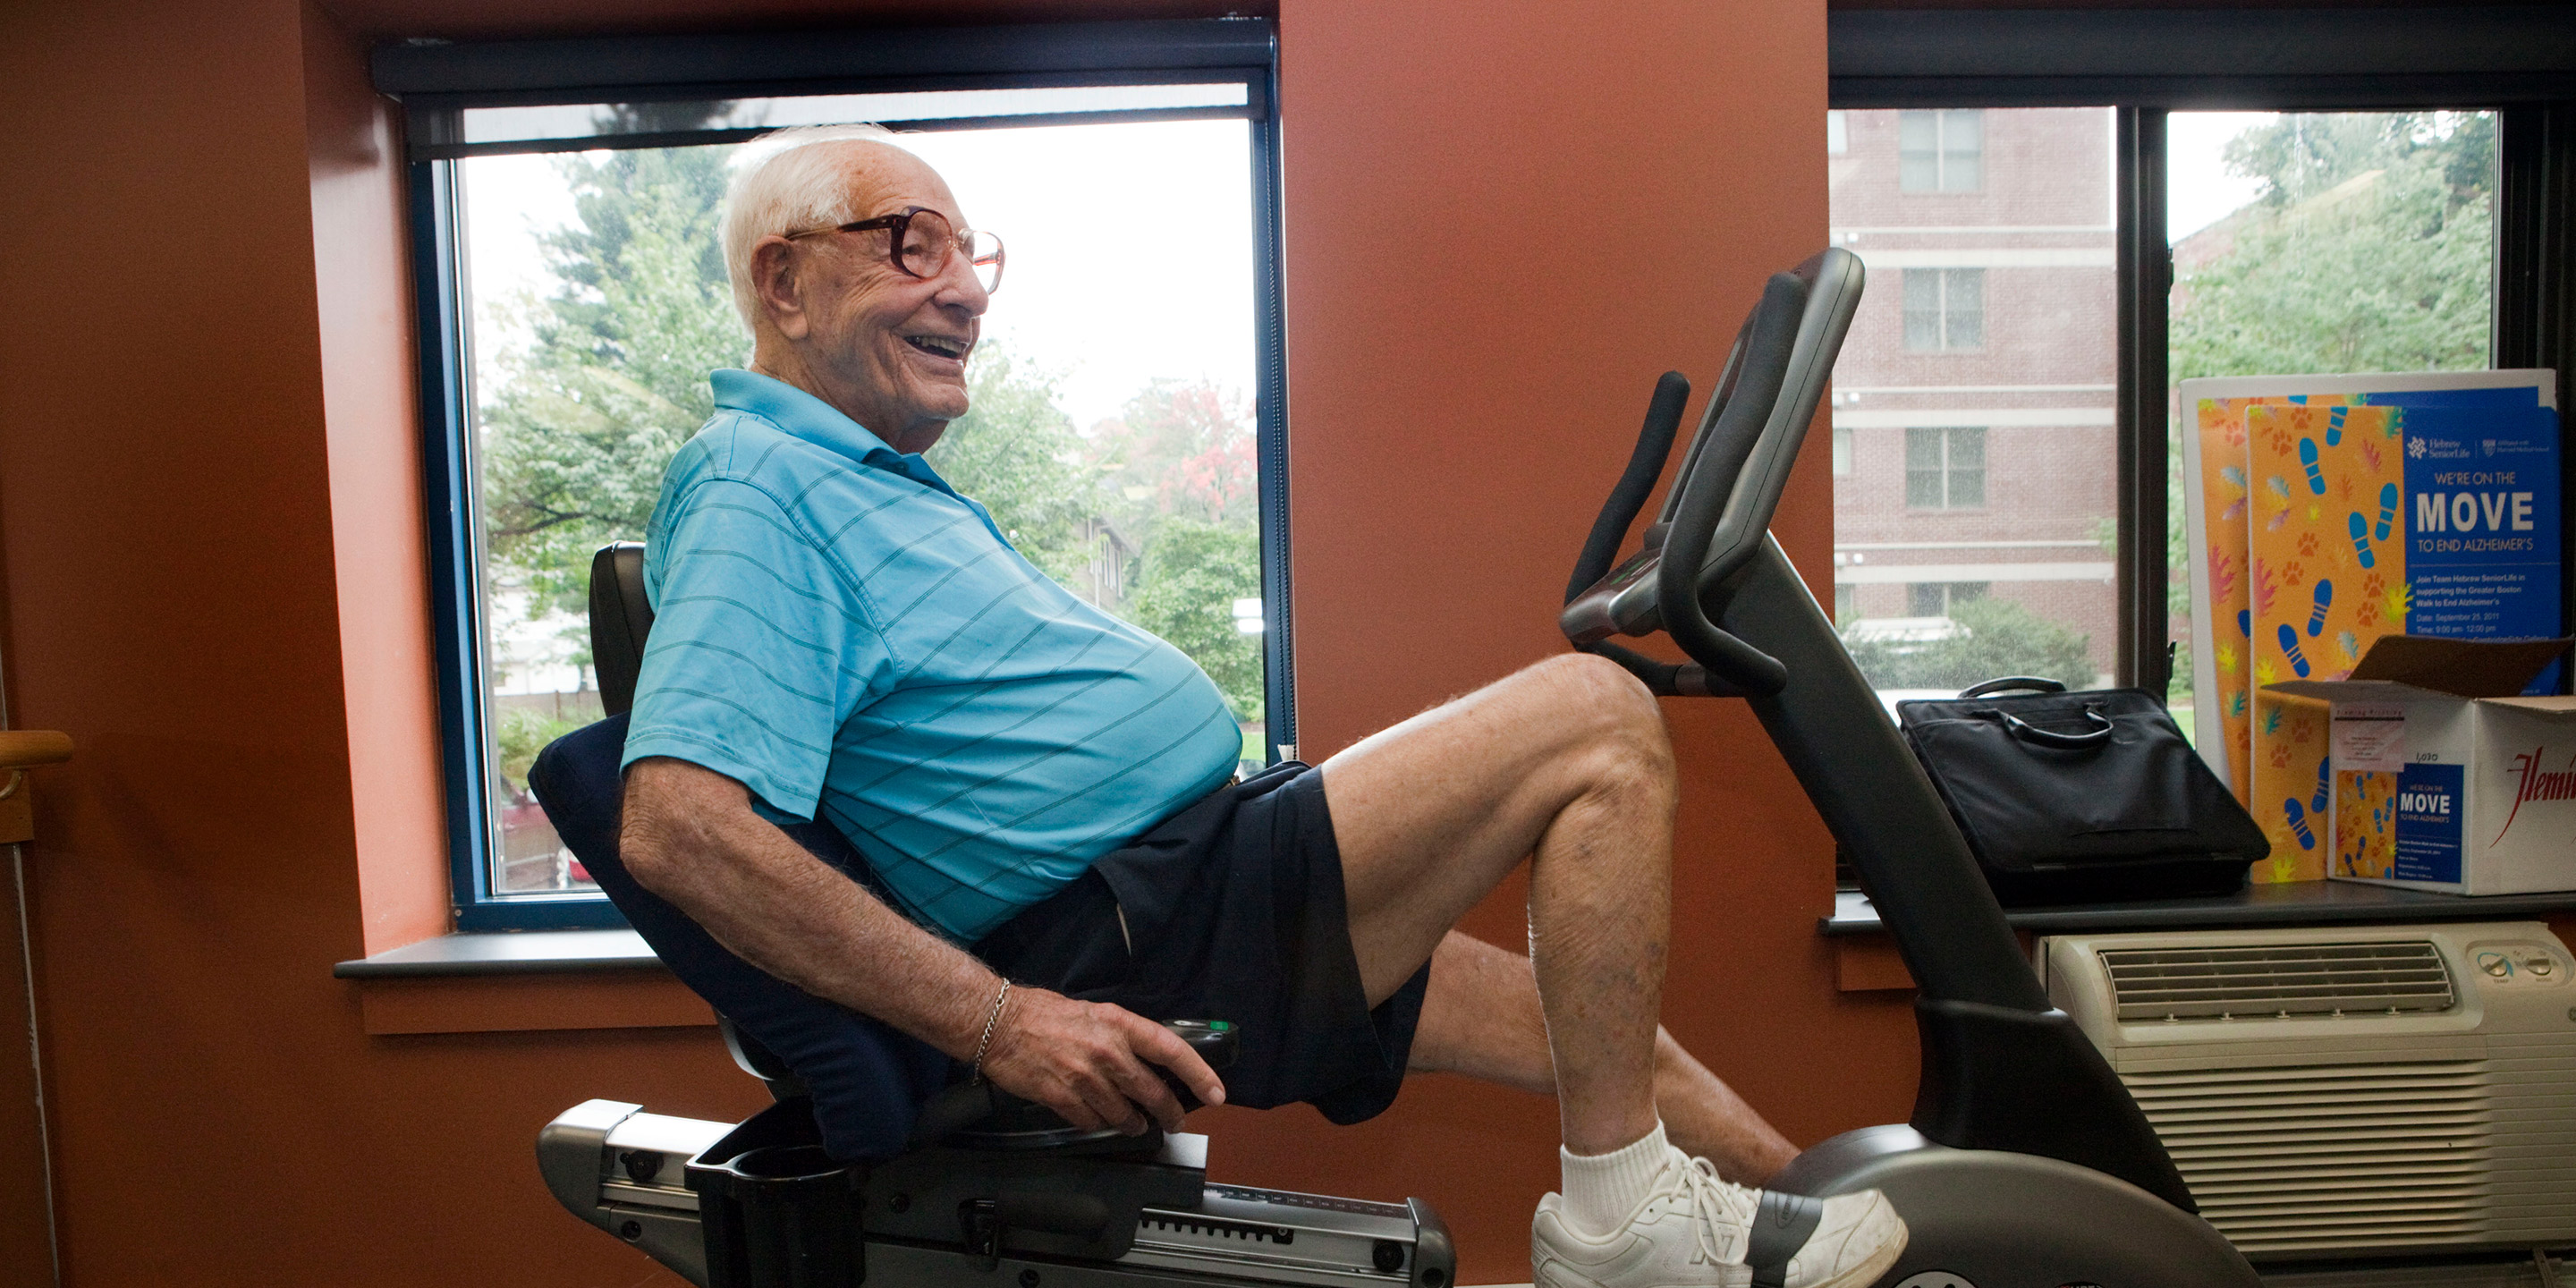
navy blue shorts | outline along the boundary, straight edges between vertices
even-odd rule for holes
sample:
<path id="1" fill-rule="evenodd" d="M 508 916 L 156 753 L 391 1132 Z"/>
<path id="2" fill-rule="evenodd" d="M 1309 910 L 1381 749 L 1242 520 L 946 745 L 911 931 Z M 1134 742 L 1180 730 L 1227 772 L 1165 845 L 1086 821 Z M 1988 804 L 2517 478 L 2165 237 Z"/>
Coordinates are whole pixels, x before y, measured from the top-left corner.
<path id="1" fill-rule="evenodd" d="M 1308 1101 L 1337 1123 L 1359 1122 L 1384 1110 L 1399 1090 L 1428 977 L 1427 964 L 1383 1004 L 1368 1007 L 1349 938 L 1340 864 L 1320 771 L 1291 761 L 1213 793 L 1095 864 L 1082 878 L 994 930 L 970 950 L 1012 981 L 1124 1007 L 1152 1019 L 1225 1019 L 1241 1026 L 1239 1059 L 1223 1074 L 1229 1103 L 1261 1108 Z M 633 881 L 615 855 L 624 716 L 570 734 L 542 752 L 529 780 L 565 842 L 676 976 L 795 1070 L 811 1091 L 825 1148 L 854 1161 L 887 1157 L 904 1147 L 920 1104 L 963 1071 L 937 1050 L 864 1015 L 806 993 L 736 958 L 686 916 Z M 818 857 L 883 897 L 864 861 L 829 824 L 812 823 L 785 829 Z"/>

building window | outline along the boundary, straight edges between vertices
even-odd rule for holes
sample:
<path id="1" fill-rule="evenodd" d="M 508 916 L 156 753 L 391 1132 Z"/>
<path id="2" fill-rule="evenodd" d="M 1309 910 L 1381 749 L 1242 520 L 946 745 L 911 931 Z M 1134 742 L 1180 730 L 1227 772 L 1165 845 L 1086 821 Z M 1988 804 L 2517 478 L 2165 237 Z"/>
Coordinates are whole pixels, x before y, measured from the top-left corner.
<path id="1" fill-rule="evenodd" d="M 1842 155 L 1849 151 L 1849 140 L 1847 114 L 1839 110 L 1828 110 L 1827 115 L 1827 151 L 1829 155 Z"/>
<path id="2" fill-rule="evenodd" d="M 1908 615 L 1916 617 L 1949 617 L 1955 606 L 1983 598 L 1988 592 L 1991 583 L 1979 581 L 1975 582 L 1929 582 L 1908 584 Z"/>
<path id="3" fill-rule="evenodd" d="M 1838 625 L 1848 624 L 1856 618 L 1857 587 L 1850 583 L 1837 583 L 1834 588 L 1834 617 Z"/>
<path id="4" fill-rule="evenodd" d="M 1832 474 L 1838 477 L 1850 475 L 1853 467 L 1853 431 L 1849 426 L 1835 425 L 1831 431 Z"/>
<path id="5" fill-rule="evenodd" d="M 1986 504 L 1985 428 L 1979 427 L 1908 428 L 1906 432 L 1906 503 L 1909 509 L 1982 509 Z"/>
<path id="6" fill-rule="evenodd" d="M 1905 348 L 1910 351 L 1929 352 L 1983 349 L 1985 342 L 1985 300 L 1983 268 L 1921 269 L 1903 269 L 1903 323 Z"/>
<path id="7" fill-rule="evenodd" d="M 1904 110 L 1898 113 L 1899 168 L 1900 190 L 1908 192 L 1974 192 L 1984 188 L 1983 146 L 1984 112 L 1980 109 Z"/>
<path id="8" fill-rule="evenodd" d="M 1270 511 L 1284 430 L 1275 401 L 1275 186 L 1268 181 L 1275 128 L 1262 75 L 1223 69 L 1197 83 L 1167 75 L 1141 83 L 528 106 L 413 107 L 413 181 L 431 186 L 421 296 L 451 302 L 446 334 L 424 340 L 424 369 L 447 388 L 448 423 L 430 458 L 457 525 L 443 551 L 445 678 L 459 726 L 450 733 L 451 810 L 459 930 L 615 925 L 615 916 L 526 789 L 529 762 L 546 743 L 602 714 L 589 658 L 584 589 L 591 551 L 609 540 L 643 538 L 665 463 L 710 412 L 707 373 L 748 356 L 714 234 L 727 179 L 763 127 L 884 122 L 947 179 L 974 223 L 1007 238 L 1012 260 L 968 375 L 974 406 L 927 456 L 959 491 L 984 503 L 1022 556 L 1078 596 L 1171 641 L 1212 676 L 1240 724 L 1248 763 L 1293 740 L 1284 681 L 1286 611 L 1267 607 L 1278 526 Z M 1127 233 L 1135 209 L 1156 210 L 1163 253 L 1192 271 L 1136 298 L 1116 257 L 1081 253 Z M 1032 113 L 1045 123 L 1014 129 L 1006 118 Z"/>

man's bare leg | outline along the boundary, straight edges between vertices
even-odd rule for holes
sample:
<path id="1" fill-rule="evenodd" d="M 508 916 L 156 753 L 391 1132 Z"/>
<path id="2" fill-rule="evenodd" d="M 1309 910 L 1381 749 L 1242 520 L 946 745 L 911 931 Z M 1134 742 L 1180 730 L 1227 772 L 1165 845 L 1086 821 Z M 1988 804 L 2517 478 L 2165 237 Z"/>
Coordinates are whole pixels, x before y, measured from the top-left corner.
<path id="1" fill-rule="evenodd" d="M 1413 1071 L 1458 1073 L 1537 1094 L 1556 1094 L 1544 1016 L 1529 958 L 1454 931 L 1440 943 L 1410 1057 Z M 1797 1154 L 1796 1147 L 1667 1033 L 1658 1030 L 1654 1078 L 1656 1103 L 1671 1142 L 1687 1153 L 1708 1157 L 1728 1180 L 1759 1186 Z"/>
<path id="2" fill-rule="evenodd" d="M 1578 1155 L 1605 1155 L 1646 1137 L 1656 1127 L 1655 1058 L 1669 910 L 1669 867 L 1675 796 L 1670 748 L 1656 702 L 1634 678 L 1600 658 L 1571 655 L 1549 660 L 1379 733 L 1329 760 L 1323 778 L 1342 861 L 1352 940 L 1370 1003 L 1389 996 L 1430 957 L 1462 915 L 1526 858 L 1532 862 L 1530 908 L 1533 977 L 1546 1025 L 1565 1148 Z"/>
<path id="3" fill-rule="evenodd" d="M 1811 1200 L 1724 1186 L 1683 1156 L 1657 1118 L 1660 989 L 1668 934 L 1670 846 L 1675 800 L 1672 758 L 1658 707 L 1639 682 L 1608 662 L 1579 653 L 1540 664 L 1361 742 L 1324 765 L 1324 783 L 1341 855 L 1352 942 L 1369 1002 L 1381 1002 L 1447 943 L 1457 920 L 1525 858 L 1531 863 L 1529 970 L 1559 1101 L 1565 1191 L 1542 1199 L 1532 1222 L 1532 1280 L 1542 1288 L 1721 1288 L 1749 1269 L 1788 1288 L 1857 1288 L 1875 1281 L 1905 1246 L 1904 1226 L 1877 1191 Z M 1523 1046 L 1470 1041 L 1445 1047 L 1445 1054 L 1510 1058 Z"/>

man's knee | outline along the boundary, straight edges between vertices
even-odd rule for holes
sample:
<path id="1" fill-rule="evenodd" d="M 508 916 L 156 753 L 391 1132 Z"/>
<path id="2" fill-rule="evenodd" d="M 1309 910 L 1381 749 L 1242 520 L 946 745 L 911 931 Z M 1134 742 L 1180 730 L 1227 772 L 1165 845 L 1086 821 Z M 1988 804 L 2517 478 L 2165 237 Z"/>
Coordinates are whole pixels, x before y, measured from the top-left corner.
<path id="1" fill-rule="evenodd" d="M 1671 747 L 1659 703 L 1642 682 L 1614 662 L 1589 654 L 1573 653 L 1552 658 L 1530 669 L 1549 695 L 1552 717 L 1587 750 L 1601 753 L 1615 769 L 1668 780 L 1673 772 Z"/>

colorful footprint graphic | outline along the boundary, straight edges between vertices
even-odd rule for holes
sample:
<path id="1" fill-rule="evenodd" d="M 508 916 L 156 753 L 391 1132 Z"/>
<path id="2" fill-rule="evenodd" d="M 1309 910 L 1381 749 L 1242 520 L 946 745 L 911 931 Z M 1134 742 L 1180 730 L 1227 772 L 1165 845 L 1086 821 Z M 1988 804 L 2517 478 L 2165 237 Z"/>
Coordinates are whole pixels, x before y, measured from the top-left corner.
<path id="1" fill-rule="evenodd" d="M 2328 420 L 2327 443 L 2329 447 L 2340 445 L 2345 421 L 2349 408 L 2345 406 L 2337 406 L 2330 410 Z"/>
<path id="2" fill-rule="evenodd" d="M 2393 522 L 2398 510 L 2400 493 L 2396 482 L 2384 483 L 2379 494 L 2379 512 L 2374 535 L 2376 540 L 2383 542 L 2390 540 Z"/>
<path id="3" fill-rule="evenodd" d="M 2327 812 L 2331 799 L 2331 756 L 2320 758 L 2318 770 L 2318 782 L 2309 808 L 2311 813 L 2322 816 Z"/>
<path id="4" fill-rule="evenodd" d="M 2299 457 L 2312 493 L 2316 495 L 2323 495 L 2326 489 L 2319 451 L 2314 439 L 2304 437 L 2299 440 Z"/>
<path id="5" fill-rule="evenodd" d="M 2333 599 L 2333 588 L 2331 580 L 2321 577 L 2315 584 L 2311 617 L 2307 627 L 2307 635 L 2311 638 L 2318 637 L 2322 632 Z"/>
<path id="6" fill-rule="evenodd" d="M 2284 799 L 2286 821 L 2303 849 L 2315 849 L 2316 839 L 2305 818 L 2305 812 L 2301 802 L 2295 798 Z"/>
<path id="7" fill-rule="evenodd" d="M 2250 638 L 2250 629 L 2251 609 L 2239 609 L 2237 613 L 2237 624 L 2241 635 Z"/>
<path id="8" fill-rule="evenodd" d="M 2375 555 L 2371 542 L 2368 521 L 2360 511 L 2350 512 L 2347 528 L 2361 567 L 2366 570 L 2375 567 Z M 2385 539 L 2385 524 L 2383 524 L 2381 540 Z"/>
<path id="9" fill-rule="evenodd" d="M 2312 667 L 2299 649 L 2297 632 L 2287 622 L 2278 626 L 2278 641 L 2283 652 L 2290 662 L 2297 677 L 2303 679 L 2309 676 Z"/>

